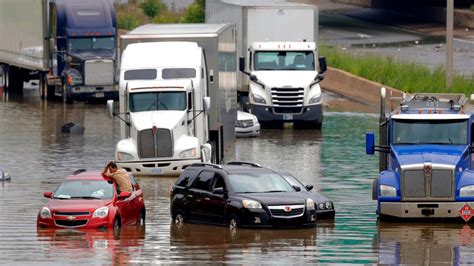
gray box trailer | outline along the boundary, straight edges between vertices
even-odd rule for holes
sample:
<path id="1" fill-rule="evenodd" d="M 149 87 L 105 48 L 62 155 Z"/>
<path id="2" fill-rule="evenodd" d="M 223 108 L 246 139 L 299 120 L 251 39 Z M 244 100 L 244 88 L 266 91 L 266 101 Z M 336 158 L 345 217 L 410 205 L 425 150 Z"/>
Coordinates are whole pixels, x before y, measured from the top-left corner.
<path id="1" fill-rule="evenodd" d="M 319 23 L 318 10 L 317 6 L 288 2 L 280 0 L 207 0 L 205 13 L 206 23 L 231 23 L 236 25 L 237 31 L 237 57 L 247 57 L 247 48 L 254 42 L 271 42 L 275 41 L 292 42 L 299 42 L 303 41 L 314 42 L 318 42 L 318 31 Z M 248 77 L 240 72 L 238 80 L 238 88 L 244 91 L 248 91 Z M 247 63 L 245 71 L 249 71 Z M 249 62 L 248 57 L 244 62 Z"/>
<path id="2" fill-rule="evenodd" d="M 236 31 L 235 26 L 230 24 L 148 24 L 137 28 L 127 34 L 120 37 L 121 52 L 131 43 L 147 42 L 185 41 L 196 42 L 205 52 L 207 68 L 207 82 L 208 94 L 211 99 L 211 107 L 209 113 L 210 140 L 215 142 L 217 151 L 216 155 L 219 163 L 224 160 L 224 156 L 228 159 L 234 157 L 235 124 L 236 120 L 237 100 L 237 78 Z"/>

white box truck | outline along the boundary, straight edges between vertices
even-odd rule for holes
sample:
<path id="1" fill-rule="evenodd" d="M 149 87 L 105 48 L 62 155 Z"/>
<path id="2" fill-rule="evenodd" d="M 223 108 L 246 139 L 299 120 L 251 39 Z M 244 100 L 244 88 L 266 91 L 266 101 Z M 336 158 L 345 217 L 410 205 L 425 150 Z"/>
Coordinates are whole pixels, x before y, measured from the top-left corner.
<path id="1" fill-rule="evenodd" d="M 157 25 L 149 24 L 138 28 L 121 37 L 121 47 L 123 51 L 121 61 L 119 89 L 121 123 L 121 140 L 116 147 L 116 159 L 119 166 L 137 175 L 179 175 L 185 166 L 197 162 L 222 162 L 225 156 L 233 157 L 235 135 L 234 128 L 236 117 L 236 85 L 237 71 L 235 27 L 229 24 L 171 24 Z M 109 100 L 108 107 L 111 113 L 113 103 Z"/>
<path id="2" fill-rule="evenodd" d="M 318 58 L 316 42 L 318 38 L 318 10 L 315 6 L 271 0 L 265 1 L 210 0 L 206 2 L 206 23 L 232 23 L 236 25 L 238 34 L 237 52 L 241 71 L 238 80 L 238 88 L 239 100 L 244 110 L 248 109 L 257 116 L 263 127 L 281 126 L 282 122 L 292 122 L 298 127 L 320 128 L 323 120 L 321 90 L 319 83 L 323 78 L 322 74 L 326 69 L 326 63 L 324 58 Z"/>

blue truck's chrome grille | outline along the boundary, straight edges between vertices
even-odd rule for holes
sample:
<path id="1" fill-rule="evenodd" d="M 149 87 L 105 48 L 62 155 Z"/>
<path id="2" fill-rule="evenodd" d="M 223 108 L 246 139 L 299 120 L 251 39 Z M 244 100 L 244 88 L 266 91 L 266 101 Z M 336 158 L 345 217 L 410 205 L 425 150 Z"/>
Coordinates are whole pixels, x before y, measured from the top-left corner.
<path id="1" fill-rule="evenodd" d="M 449 200 L 454 200 L 454 192 L 455 186 L 453 170 L 447 169 L 432 169 L 431 174 L 425 175 L 424 169 L 412 169 L 408 170 L 404 170 L 402 176 L 402 200 L 407 201 L 426 201 Z"/>

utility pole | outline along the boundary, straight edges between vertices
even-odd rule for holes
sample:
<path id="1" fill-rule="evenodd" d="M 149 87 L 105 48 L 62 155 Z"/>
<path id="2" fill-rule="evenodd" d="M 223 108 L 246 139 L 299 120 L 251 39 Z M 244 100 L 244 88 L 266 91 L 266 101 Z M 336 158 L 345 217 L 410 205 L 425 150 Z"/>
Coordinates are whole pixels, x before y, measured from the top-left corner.
<path id="1" fill-rule="evenodd" d="M 454 0 L 447 0 L 447 6 L 446 11 L 447 9 L 446 20 L 446 88 L 448 88 L 452 87 L 453 79 L 453 28 L 454 4 Z"/>

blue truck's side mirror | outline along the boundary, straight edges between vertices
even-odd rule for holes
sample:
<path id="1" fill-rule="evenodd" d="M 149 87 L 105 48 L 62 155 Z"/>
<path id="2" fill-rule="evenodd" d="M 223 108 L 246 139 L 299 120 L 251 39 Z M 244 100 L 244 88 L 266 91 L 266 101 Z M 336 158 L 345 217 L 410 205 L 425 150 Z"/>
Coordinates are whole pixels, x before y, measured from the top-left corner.
<path id="1" fill-rule="evenodd" d="M 366 135 L 366 154 L 371 155 L 373 155 L 375 152 L 375 137 L 374 132 L 367 132 Z"/>

